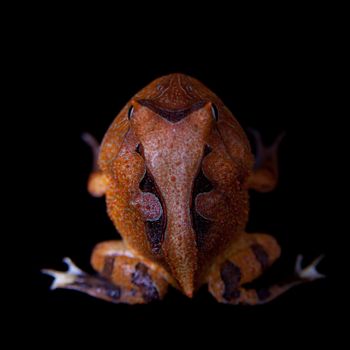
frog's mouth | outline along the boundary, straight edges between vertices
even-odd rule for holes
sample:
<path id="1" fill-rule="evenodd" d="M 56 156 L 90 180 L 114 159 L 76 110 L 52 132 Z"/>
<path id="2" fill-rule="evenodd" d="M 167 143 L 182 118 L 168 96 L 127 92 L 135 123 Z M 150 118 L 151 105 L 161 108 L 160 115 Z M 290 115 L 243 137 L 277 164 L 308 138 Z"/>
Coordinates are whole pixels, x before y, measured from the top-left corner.
<path id="1" fill-rule="evenodd" d="M 208 102 L 206 94 L 201 93 L 203 86 L 197 81 L 182 74 L 172 74 L 163 77 L 154 82 L 153 84 L 136 98 L 137 102 L 141 105 L 151 110 L 166 120 L 172 123 L 176 123 L 182 120 L 194 112 L 202 108 Z"/>
<path id="2" fill-rule="evenodd" d="M 167 108 L 162 105 L 155 100 L 147 99 L 142 99 L 137 101 L 139 104 L 148 108 L 171 123 L 176 123 L 187 117 L 190 114 L 202 108 L 208 101 L 201 100 L 185 108 Z"/>

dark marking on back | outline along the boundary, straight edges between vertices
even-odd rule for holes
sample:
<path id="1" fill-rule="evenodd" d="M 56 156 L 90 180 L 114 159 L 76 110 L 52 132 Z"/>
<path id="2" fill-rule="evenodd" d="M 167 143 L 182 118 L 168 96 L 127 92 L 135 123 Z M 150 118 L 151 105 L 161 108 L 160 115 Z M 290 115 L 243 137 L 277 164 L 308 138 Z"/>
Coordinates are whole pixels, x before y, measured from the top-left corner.
<path id="1" fill-rule="evenodd" d="M 164 225 L 165 220 L 163 220 L 164 216 L 164 214 L 163 213 L 159 220 L 153 221 L 146 221 L 146 233 L 149 241 L 151 245 L 152 252 L 156 254 L 160 252 L 161 246 L 163 241 L 165 229 L 165 223 Z"/>
<path id="2" fill-rule="evenodd" d="M 166 229 L 166 209 L 164 201 L 158 188 L 155 182 L 153 177 L 147 169 L 146 170 L 145 174 L 140 184 L 140 188 L 142 192 L 148 192 L 154 194 L 159 200 L 161 204 L 162 208 L 162 214 L 158 220 L 154 221 L 145 221 L 145 227 L 148 240 L 150 242 L 152 253 L 157 254 L 160 252 L 162 243 L 164 238 L 164 234 Z"/>
<path id="3" fill-rule="evenodd" d="M 257 243 L 251 245 L 251 248 L 255 256 L 261 265 L 262 270 L 264 270 L 269 266 L 269 262 L 268 255 L 263 246 Z"/>
<path id="4" fill-rule="evenodd" d="M 161 106 L 156 101 L 148 99 L 142 99 L 137 101 L 140 104 L 148 108 L 162 117 L 170 122 L 175 123 L 179 122 L 190 114 L 198 110 L 203 107 L 207 101 L 201 100 L 193 104 L 187 108 L 175 109 L 171 109 L 165 108 Z"/>
<path id="5" fill-rule="evenodd" d="M 202 170 L 201 165 L 199 171 L 194 181 L 192 193 L 192 199 L 190 211 L 191 211 L 192 223 L 193 228 L 196 235 L 196 239 L 197 247 L 199 248 L 203 247 L 206 238 L 212 222 L 208 219 L 199 214 L 196 210 L 196 206 L 195 204 L 196 198 L 200 193 L 204 193 L 209 192 L 213 189 L 213 186 L 209 180 L 207 179 Z M 206 146 L 204 152 L 206 154 L 210 153 L 210 148 Z"/>
<path id="6" fill-rule="evenodd" d="M 230 261 L 226 260 L 221 267 L 220 274 L 221 278 L 224 283 L 224 292 L 222 295 L 225 300 L 230 301 L 236 299 L 240 297 L 240 293 L 239 289 L 240 285 L 240 281 L 242 276 L 240 268 Z"/>
<path id="7" fill-rule="evenodd" d="M 145 192 L 149 192 L 154 194 L 157 195 L 158 190 L 155 183 L 154 179 L 150 172 L 146 169 L 146 171 L 141 181 L 139 186 L 142 191 Z"/>
<path id="8" fill-rule="evenodd" d="M 101 271 L 102 276 L 103 276 L 108 279 L 112 274 L 114 266 L 115 257 L 113 256 L 106 256 L 104 260 L 104 264 L 102 272 Z"/>
<path id="9" fill-rule="evenodd" d="M 142 263 L 137 263 L 136 267 L 135 265 L 135 270 L 132 274 L 132 283 L 136 285 L 140 290 L 145 302 L 149 302 L 153 301 L 158 300 L 160 299 L 158 291 L 154 284 L 150 274 L 148 272 L 148 267 Z"/>
<path id="10" fill-rule="evenodd" d="M 211 226 L 211 221 L 203 217 L 194 210 L 191 209 L 192 217 L 192 223 L 194 231 L 196 235 L 196 243 L 198 248 L 200 248 L 204 246 L 206 237 Z"/>

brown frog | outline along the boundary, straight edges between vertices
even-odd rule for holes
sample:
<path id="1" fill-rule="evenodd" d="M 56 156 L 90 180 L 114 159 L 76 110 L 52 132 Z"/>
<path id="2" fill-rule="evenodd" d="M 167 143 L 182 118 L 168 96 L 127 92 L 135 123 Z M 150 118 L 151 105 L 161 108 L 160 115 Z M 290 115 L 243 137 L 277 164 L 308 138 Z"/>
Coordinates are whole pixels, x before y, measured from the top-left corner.
<path id="1" fill-rule="evenodd" d="M 245 288 L 245 284 L 259 277 L 280 255 L 280 248 L 274 237 L 261 233 L 248 233 L 244 231 L 248 218 L 248 189 L 267 192 L 275 188 L 278 179 L 277 162 L 277 150 L 281 137 L 269 148 L 263 147 L 258 132 L 253 132 L 257 141 L 257 159 L 255 163 L 247 137 L 238 122 L 217 96 L 197 80 L 182 74 L 170 74 L 154 81 L 134 96 L 121 111 L 108 130 L 100 147 L 90 135 L 83 136 L 92 147 L 97 161 L 88 183 L 89 192 L 95 196 L 106 196 L 108 214 L 123 239 L 100 243 L 93 250 L 91 262 L 98 275 L 91 276 L 80 270 L 66 257 L 64 261 L 68 264 L 68 272 L 43 270 L 54 277 L 52 288 L 64 288 L 77 290 L 116 303 L 146 303 L 164 298 L 169 284 L 191 298 L 201 285 L 207 284 L 210 292 L 219 302 L 253 304 L 266 303 L 296 284 L 324 277 L 315 270 L 320 257 L 305 269 L 301 269 L 301 256 L 297 260 L 295 279 L 285 284 L 277 284 L 268 288 L 258 290 Z"/>

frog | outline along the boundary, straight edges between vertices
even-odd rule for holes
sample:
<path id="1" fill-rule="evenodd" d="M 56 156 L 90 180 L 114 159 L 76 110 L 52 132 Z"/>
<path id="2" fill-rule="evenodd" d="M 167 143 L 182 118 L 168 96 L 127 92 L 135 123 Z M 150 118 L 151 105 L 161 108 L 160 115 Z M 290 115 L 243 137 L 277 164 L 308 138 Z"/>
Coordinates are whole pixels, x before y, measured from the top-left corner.
<path id="1" fill-rule="evenodd" d="M 297 285 L 325 277 L 317 269 L 321 256 L 302 269 L 302 255 L 297 256 L 294 276 L 285 282 L 262 288 L 254 288 L 246 286 L 260 277 L 280 257 L 281 249 L 275 238 L 265 233 L 248 233 L 244 230 L 248 222 L 249 206 L 249 191 L 270 192 L 276 188 L 279 176 L 277 155 L 282 133 L 270 147 L 264 146 L 259 133 L 253 129 L 252 134 L 256 144 L 255 158 L 247 135 L 237 120 L 217 95 L 196 79 L 181 73 L 174 73 L 156 79 L 131 98 L 114 120 L 104 136 L 101 146 L 90 134 L 84 134 L 83 138 L 92 149 L 94 166 L 88 181 L 88 191 L 95 197 L 105 196 L 108 215 L 122 239 L 102 242 L 94 247 L 91 257 L 91 264 L 96 274 L 88 274 L 75 265 L 70 258 L 63 258 L 68 267 L 67 272 L 46 269 L 42 272 L 53 277 L 51 289 L 60 288 L 74 290 L 114 303 L 145 304 L 163 299 L 171 286 L 191 299 L 201 287 L 206 285 L 209 292 L 219 303 L 254 305 L 267 303 Z"/>

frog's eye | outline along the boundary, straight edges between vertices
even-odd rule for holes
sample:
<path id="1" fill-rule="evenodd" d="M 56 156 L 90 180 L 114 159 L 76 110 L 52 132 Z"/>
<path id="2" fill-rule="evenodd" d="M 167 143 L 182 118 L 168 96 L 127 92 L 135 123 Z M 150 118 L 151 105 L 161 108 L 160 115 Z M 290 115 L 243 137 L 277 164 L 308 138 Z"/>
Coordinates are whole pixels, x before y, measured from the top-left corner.
<path id="1" fill-rule="evenodd" d="M 131 105 L 128 111 L 128 119 L 130 120 L 134 112 L 134 107 L 132 106 Z"/>
<path id="2" fill-rule="evenodd" d="M 136 152 L 142 156 L 142 158 L 144 153 L 143 146 L 140 144 L 142 143 L 139 143 L 136 148 Z"/>
<path id="3" fill-rule="evenodd" d="M 211 107 L 212 115 L 214 120 L 217 121 L 218 121 L 218 110 L 216 105 L 214 104 L 212 104 Z"/>

